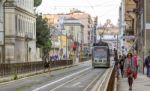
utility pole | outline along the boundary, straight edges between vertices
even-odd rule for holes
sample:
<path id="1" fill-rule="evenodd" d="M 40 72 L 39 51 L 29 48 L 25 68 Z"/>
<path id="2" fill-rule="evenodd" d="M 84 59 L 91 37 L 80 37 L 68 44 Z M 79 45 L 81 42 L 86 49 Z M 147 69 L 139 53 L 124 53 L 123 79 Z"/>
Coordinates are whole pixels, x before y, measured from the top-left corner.
<path id="1" fill-rule="evenodd" d="M 118 46 L 118 41 L 119 43 L 118 37 L 118 33 L 117 35 L 117 51 L 119 51 Z"/>
<path id="2" fill-rule="evenodd" d="M 67 37 L 67 30 L 66 32 L 66 60 L 68 60 L 68 56 L 67 53 L 68 49 L 67 46 L 68 48 Z"/>
<path id="3" fill-rule="evenodd" d="M 77 52 L 76 57 L 76 63 L 80 62 L 79 61 L 79 43 L 78 36 L 79 38 L 78 33 L 77 31 L 77 40 L 78 46 L 77 45 L 77 50 L 76 54 Z"/>
<path id="4" fill-rule="evenodd" d="M 97 22 L 99 21 L 97 21 L 98 19 L 97 15 L 94 20 L 94 26 L 93 33 L 94 37 L 93 35 L 94 39 L 94 42 L 92 43 L 96 43 L 97 38 L 96 33 Z"/>
<path id="5" fill-rule="evenodd" d="M 64 28 L 64 16 L 63 16 L 59 18 L 59 27 L 61 32 L 60 37 L 60 51 L 63 51 L 62 46 L 63 46 L 62 43 L 63 43 L 62 40 L 62 31 Z M 62 58 L 63 54 L 62 52 L 60 60 Z"/>

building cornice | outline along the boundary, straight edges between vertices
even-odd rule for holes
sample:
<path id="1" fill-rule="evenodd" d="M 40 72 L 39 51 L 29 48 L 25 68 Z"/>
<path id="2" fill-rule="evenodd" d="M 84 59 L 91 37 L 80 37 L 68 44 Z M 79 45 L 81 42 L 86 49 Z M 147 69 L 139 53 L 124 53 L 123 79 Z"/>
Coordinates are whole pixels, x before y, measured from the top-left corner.
<path id="1" fill-rule="evenodd" d="M 19 36 L 15 36 L 17 35 L 13 36 L 15 35 L 6 35 L 6 38 L 11 38 L 19 40 L 25 40 L 25 37 Z M 37 41 L 35 40 L 37 39 L 33 38 L 29 40 L 34 41 L 34 40 Z"/>
<path id="2" fill-rule="evenodd" d="M 6 9 L 14 9 L 18 11 L 28 15 L 34 18 L 36 18 L 36 16 L 32 13 L 28 11 L 17 6 L 6 6 Z"/>
<path id="3" fill-rule="evenodd" d="M 17 6 L 14 8 L 19 11 L 28 15 L 34 18 L 36 18 L 35 14 L 32 13 L 28 11 Z"/>

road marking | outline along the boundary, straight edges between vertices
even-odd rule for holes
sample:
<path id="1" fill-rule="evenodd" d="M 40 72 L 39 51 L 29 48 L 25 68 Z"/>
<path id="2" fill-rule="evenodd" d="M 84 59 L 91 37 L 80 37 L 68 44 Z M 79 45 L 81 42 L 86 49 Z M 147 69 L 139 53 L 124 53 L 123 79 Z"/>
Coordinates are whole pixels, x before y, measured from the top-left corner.
<path id="1" fill-rule="evenodd" d="M 109 74 L 108 69 L 104 76 L 104 78 L 100 84 L 98 90 L 101 88 L 107 77 L 108 72 Z"/>
<path id="2" fill-rule="evenodd" d="M 92 91 L 98 91 L 98 87 L 99 87 L 105 77 L 105 76 L 107 72 L 107 69 L 98 80 L 94 86 L 91 90 Z"/>
<path id="3" fill-rule="evenodd" d="M 80 76 L 79 74 L 79 76 L 68 81 L 56 87 L 49 91 L 53 91 L 61 87 L 66 84 L 71 82 L 72 81 L 77 79 L 83 75 L 82 73 Z M 71 85 L 71 87 L 72 87 L 72 86 Z"/>
<path id="4" fill-rule="evenodd" d="M 88 68 L 87 68 L 78 72 L 72 74 L 60 79 L 47 84 L 33 90 L 31 91 L 37 91 L 44 88 L 56 83 L 57 83 L 63 80 L 71 77 L 78 74 L 90 69 L 92 68 L 90 67 Z"/>
<path id="5" fill-rule="evenodd" d="M 97 80 L 100 75 L 99 75 L 97 76 L 96 77 L 86 88 L 82 91 L 85 91 Z"/>
<path id="6" fill-rule="evenodd" d="M 74 84 L 70 87 L 74 87 L 82 83 L 80 82 L 78 82 Z"/>

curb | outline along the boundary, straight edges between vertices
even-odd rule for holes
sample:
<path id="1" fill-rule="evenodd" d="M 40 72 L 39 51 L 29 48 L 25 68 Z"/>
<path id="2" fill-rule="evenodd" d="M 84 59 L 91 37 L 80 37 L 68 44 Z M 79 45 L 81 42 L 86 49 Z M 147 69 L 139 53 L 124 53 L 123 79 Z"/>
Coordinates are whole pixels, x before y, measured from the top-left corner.
<path id="1" fill-rule="evenodd" d="M 117 78 L 115 78 L 114 87 L 113 91 L 117 91 L 118 90 L 117 86 L 118 88 Z"/>
<path id="2" fill-rule="evenodd" d="M 35 76 L 41 74 L 48 73 L 48 71 L 46 71 L 44 72 L 43 70 L 39 70 L 41 71 L 34 72 L 23 74 L 21 74 L 17 75 L 17 79 L 15 80 L 23 79 L 23 78 Z M 10 76 L 8 77 L 4 77 L 0 78 L 0 83 L 3 83 L 11 81 L 15 81 L 14 78 L 14 76 Z M 63 66 L 49 69 L 51 70 L 49 71 L 54 71 L 58 70 L 72 67 L 76 66 L 78 65 L 69 65 L 67 66 Z"/>

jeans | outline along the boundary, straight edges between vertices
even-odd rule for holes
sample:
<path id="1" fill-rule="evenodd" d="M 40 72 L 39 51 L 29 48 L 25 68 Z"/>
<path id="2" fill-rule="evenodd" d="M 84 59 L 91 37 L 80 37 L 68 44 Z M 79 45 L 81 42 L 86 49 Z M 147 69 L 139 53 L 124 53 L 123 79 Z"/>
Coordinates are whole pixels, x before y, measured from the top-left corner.
<path id="1" fill-rule="evenodd" d="M 147 67 L 147 77 L 150 77 L 149 72 L 150 67 Z"/>

